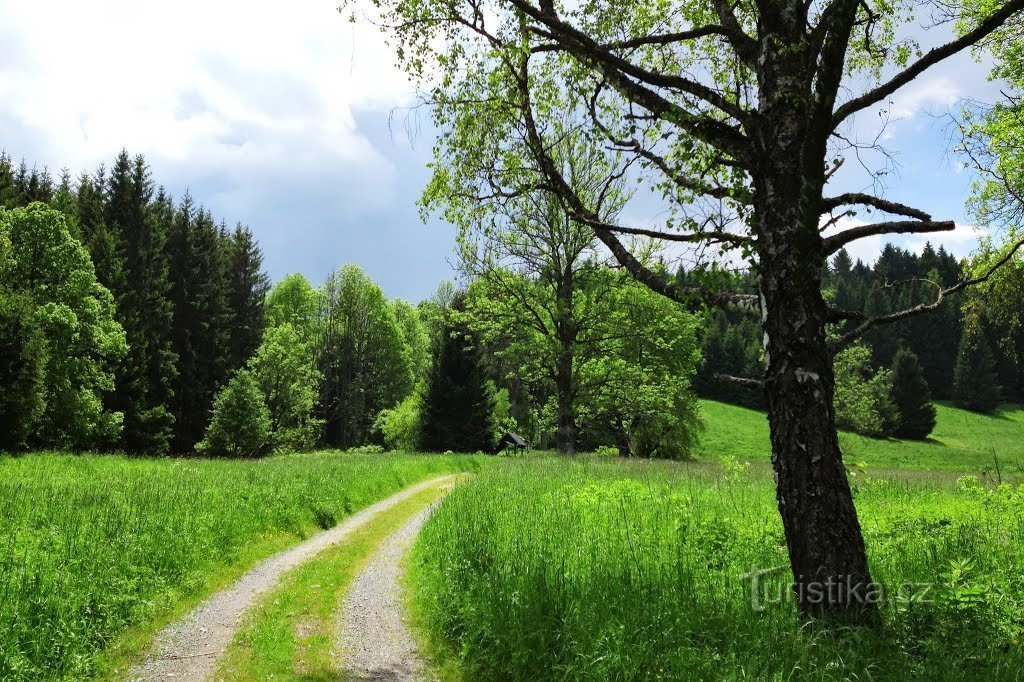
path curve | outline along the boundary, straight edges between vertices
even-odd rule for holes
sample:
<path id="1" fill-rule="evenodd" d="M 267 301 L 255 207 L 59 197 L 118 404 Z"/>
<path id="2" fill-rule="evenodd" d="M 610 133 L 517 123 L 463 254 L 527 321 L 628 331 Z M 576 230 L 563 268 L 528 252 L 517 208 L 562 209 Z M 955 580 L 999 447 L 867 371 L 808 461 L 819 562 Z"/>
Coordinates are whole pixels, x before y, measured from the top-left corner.
<path id="1" fill-rule="evenodd" d="M 410 487 L 353 514 L 336 527 L 320 533 L 290 549 L 264 560 L 241 577 L 232 587 L 214 594 L 202 603 L 183 619 L 169 626 L 158 634 L 147 658 L 129 671 L 128 679 L 133 681 L 152 680 L 168 680 L 198 682 L 210 679 L 218 660 L 232 640 L 241 623 L 242 617 L 260 596 L 275 586 L 287 571 L 307 561 L 328 547 L 338 543 L 380 513 L 426 489 L 454 482 L 461 473 L 431 479 Z"/>
<path id="2" fill-rule="evenodd" d="M 389 681 L 417 681 L 434 679 L 429 672 L 429 668 L 418 654 L 416 645 L 403 619 L 402 586 L 400 582 L 403 558 L 439 501 L 430 505 L 382 543 L 360 575 L 355 580 L 343 604 L 339 629 L 345 679 L 380 682 Z"/>

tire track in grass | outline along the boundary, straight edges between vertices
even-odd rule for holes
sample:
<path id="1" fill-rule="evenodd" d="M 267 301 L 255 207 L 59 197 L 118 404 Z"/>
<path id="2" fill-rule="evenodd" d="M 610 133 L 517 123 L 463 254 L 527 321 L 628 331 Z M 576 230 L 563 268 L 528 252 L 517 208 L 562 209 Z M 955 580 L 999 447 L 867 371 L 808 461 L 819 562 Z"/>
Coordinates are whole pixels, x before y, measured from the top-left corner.
<path id="1" fill-rule="evenodd" d="M 443 496 L 451 483 L 426 489 L 381 514 L 340 543 L 286 576 L 279 587 L 265 596 L 230 645 L 214 676 L 218 680 L 296 679 L 309 681 L 342 679 L 337 646 L 338 609 L 344 595 L 381 544 L 410 520 Z"/>
<path id="2" fill-rule="evenodd" d="M 382 544 L 354 583 L 343 605 L 339 630 L 344 671 L 342 679 L 374 681 L 413 681 L 433 679 L 433 675 L 417 650 L 416 643 L 405 622 L 403 593 L 403 560 L 436 503 L 420 512 Z"/>
<path id="3" fill-rule="evenodd" d="M 149 680 L 202 681 L 210 678 L 221 656 L 236 634 L 243 617 L 260 596 L 276 586 L 287 571 L 306 562 L 325 549 L 340 542 L 381 513 L 422 491 L 457 479 L 460 475 L 451 475 L 432 479 L 410 487 L 354 514 L 336 527 L 319 534 L 292 548 L 263 561 L 244 575 L 230 588 L 214 594 L 183 619 L 160 632 L 147 658 L 129 671 L 128 679 L 134 681 Z"/>

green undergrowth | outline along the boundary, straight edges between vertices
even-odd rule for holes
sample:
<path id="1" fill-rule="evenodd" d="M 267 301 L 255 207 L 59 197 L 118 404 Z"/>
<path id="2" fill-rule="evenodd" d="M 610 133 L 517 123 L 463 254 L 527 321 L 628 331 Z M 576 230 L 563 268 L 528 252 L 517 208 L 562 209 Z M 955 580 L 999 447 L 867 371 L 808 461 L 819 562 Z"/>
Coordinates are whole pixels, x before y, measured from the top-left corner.
<path id="1" fill-rule="evenodd" d="M 146 647 L 159 627 L 266 556 L 334 525 L 351 513 L 414 483 L 444 473 L 478 470 L 484 457 L 323 453 L 281 456 L 257 461 L 176 460 L 46 454 L 0 458 L 0 680 L 77 679 L 111 675 Z"/>
<path id="2" fill-rule="evenodd" d="M 853 479 L 874 579 L 882 584 L 881 623 L 877 628 L 832 627 L 800 620 L 787 593 L 788 563 L 770 476 L 738 465 L 722 468 L 707 465 L 584 460 L 501 462 L 450 494 L 426 525 L 410 560 L 415 612 L 434 650 L 465 678 L 490 680 L 597 679 L 1018 679 L 1024 669 L 1021 643 L 1024 626 L 1024 489 L 1006 485 L 988 488 L 973 477 L 914 480 L 871 476 L 870 469 Z M 746 573 L 764 569 L 756 591 Z"/>
<path id="3" fill-rule="evenodd" d="M 267 595 L 256 608 L 253 615 L 235 637 L 214 677 L 218 680 L 253 680 L 290 679 L 327 681 L 340 679 L 341 669 L 337 654 L 337 618 L 343 596 L 379 544 L 444 493 L 439 484 L 420 492 L 382 512 L 337 545 L 328 549 L 309 562 L 287 574 L 279 587 Z"/>

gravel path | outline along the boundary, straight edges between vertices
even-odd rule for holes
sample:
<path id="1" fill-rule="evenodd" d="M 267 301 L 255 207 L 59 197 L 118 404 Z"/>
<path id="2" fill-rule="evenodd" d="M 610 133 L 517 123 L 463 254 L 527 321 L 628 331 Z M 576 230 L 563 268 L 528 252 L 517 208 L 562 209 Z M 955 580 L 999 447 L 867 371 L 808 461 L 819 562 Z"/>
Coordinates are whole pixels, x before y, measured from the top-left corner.
<path id="1" fill-rule="evenodd" d="M 353 531 L 364 525 L 376 515 L 419 492 L 431 487 L 453 482 L 459 474 L 435 478 L 413 486 L 355 513 L 338 526 L 317 535 L 286 551 L 266 559 L 244 575 L 231 587 L 213 595 L 182 620 L 168 627 L 159 633 L 147 658 L 128 673 L 128 680 L 183 680 L 199 682 L 210 679 L 219 658 L 233 638 L 244 615 L 260 595 L 273 588 L 288 570 L 307 561 L 326 548 L 343 540 Z"/>
<path id="2" fill-rule="evenodd" d="M 346 679 L 373 681 L 416 681 L 432 679 L 403 620 L 401 573 L 401 561 L 435 506 L 431 505 L 420 513 L 382 544 L 364 570 L 355 580 L 343 606 L 339 631 Z"/>

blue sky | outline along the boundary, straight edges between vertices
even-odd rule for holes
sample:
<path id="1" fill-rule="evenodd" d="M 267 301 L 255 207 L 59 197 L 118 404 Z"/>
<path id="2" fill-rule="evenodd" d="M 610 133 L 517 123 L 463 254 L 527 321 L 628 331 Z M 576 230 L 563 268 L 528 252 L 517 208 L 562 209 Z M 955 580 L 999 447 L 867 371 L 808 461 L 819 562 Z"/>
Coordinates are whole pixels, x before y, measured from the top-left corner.
<path id="1" fill-rule="evenodd" d="M 336 12 L 336 0 L 289 3 L 182 0 L 172 5 L 122 0 L 98 0 L 94 3 L 0 0 L 0 148 L 57 172 L 64 165 L 76 173 L 112 160 L 122 146 L 147 156 L 155 178 L 179 197 L 186 189 L 225 220 L 249 224 L 264 247 L 267 268 L 274 279 L 299 270 L 316 282 L 342 263 L 359 263 L 391 295 L 416 301 L 429 295 L 442 279 L 450 278 L 454 229 L 435 220 L 424 226 L 414 203 L 427 180 L 433 135 L 427 111 L 407 112 L 414 100 L 412 88 L 393 63 L 392 53 L 372 26 L 352 25 Z M 960 97 L 994 98 L 998 89 L 985 82 L 987 68 L 964 56 L 916 80 L 888 105 L 896 119 L 886 131 L 886 143 L 900 163 L 884 194 L 964 225 L 954 234 L 933 237 L 961 256 L 970 251 L 975 236 L 963 211 L 971 177 L 949 156 L 948 129 L 932 116 L 953 108 Z M 851 158 L 834 182 L 834 191 L 864 189 L 868 182 Z M 873 111 L 861 115 L 851 133 L 865 139 L 875 136 L 879 118 Z M 658 210 L 642 202 L 625 212 L 636 224 L 649 222 Z M 882 244 L 868 239 L 853 247 L 854 256 L 871 259 Z M 922 239 L 906 238 L 895 241 L 918 250 Z M 931 32 L 924 42 L 941 39 L 942 32 Z"/>

